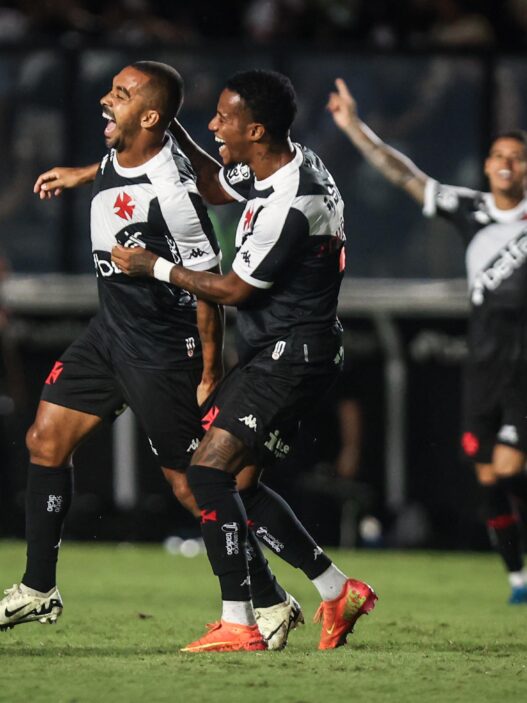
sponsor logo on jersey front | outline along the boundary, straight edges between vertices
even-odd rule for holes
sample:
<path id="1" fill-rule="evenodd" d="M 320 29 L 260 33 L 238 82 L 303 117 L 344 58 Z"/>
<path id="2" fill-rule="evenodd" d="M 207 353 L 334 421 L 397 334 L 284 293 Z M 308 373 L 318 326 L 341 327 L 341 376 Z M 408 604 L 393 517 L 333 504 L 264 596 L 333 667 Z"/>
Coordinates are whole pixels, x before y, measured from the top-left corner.
<path id="1" fill-rule="evenodd" d="M 106 252 L 94 252 L 93 256 L 96 274 L 98 276 L 106 277 L 110 277 L 114 275 L 124 275 L 119 269 L 115 263 L 110 260 L 102 257 L 110 257 Z"/>
<path id="2" fill-rule="evenodd" d="M 519 268 L 524 264 L 527 258 L 527 233 L 523 232 L 519 237 L 502 248 L 493 263 L 486 269 L 477 273 L 475 277 L 471 293 L 471 300 L 474 306 L 480 306 L 484 301 L 484 294 L 485 290 L 494 291 Z"/>
<path id="3" fill-rule="evenodd" d="M 256 431 L 257 427 L 257 421 L 255 417 L 251 414 L 250 414 L 243 417 L 237 419 L 251 429 L 255 431 Z"/>
<path id="4" fill-rule="evenodd" d="M 133 213 L 135 208 L 135 204 L 131 196 L 125 192 L 118 195 L 113 206 L 114 212 L 116 215 L 128 221 L 132 219 Z"/>

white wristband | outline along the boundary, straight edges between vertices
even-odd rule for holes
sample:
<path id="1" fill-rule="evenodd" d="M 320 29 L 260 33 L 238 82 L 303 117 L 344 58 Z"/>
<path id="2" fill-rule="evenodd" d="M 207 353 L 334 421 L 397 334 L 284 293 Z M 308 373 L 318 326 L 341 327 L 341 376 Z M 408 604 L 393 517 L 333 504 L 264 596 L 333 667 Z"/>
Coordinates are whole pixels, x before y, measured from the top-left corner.
<path id="1" fill-rule="evenodd" d="M 170 283 L 170 273 L 175 264 L 161 257 L 159 257 L 156 261 L 153 268 L 153 276 L 158 280 L 168 283 Z"/>

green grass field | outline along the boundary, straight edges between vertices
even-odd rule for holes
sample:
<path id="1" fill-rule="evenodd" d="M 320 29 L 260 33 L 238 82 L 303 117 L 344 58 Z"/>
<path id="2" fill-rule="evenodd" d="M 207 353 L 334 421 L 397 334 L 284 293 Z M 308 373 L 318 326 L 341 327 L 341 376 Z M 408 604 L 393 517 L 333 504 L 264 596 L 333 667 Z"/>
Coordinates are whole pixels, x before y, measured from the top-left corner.
<path id="1" fill-rule="evenodd" d="M 506 606 L 507 584 L 496 557 L 490 555 L 363 552 L 334 552 L 337 563 L 349 574 L 369 581 L 381 596 L 373 614 L 360 620 L 347 646 L 329 652 L 317 652 L 318 626 L 310 623 L 294 632 L 284 652 L 192 655 L 178 652 L 180 647 L 203 633 L 205 624 L 219 617 L 219 592 L 204 555 L 191 559 L 170 555 L 158 546 L 94 546 L 65 544 L 61 553 L 59 585 L 66 607 L 56 627 L 31 623 L 0 634 L 0 701 L 8 703 L 146 703 L 190 701 L 214 703 L 286 703 L 384 702 L 455 703 L 461 701 L 527 701 L 527 606 Z M 273 558 L 272 564 L 283 585 L 301 600 L 307 619 L 319 605 L 316 591 L 301 573 Z M 0 541 L 0 572 L 3 588 L 19 580 L 24 564 L 24 544 Z"/>

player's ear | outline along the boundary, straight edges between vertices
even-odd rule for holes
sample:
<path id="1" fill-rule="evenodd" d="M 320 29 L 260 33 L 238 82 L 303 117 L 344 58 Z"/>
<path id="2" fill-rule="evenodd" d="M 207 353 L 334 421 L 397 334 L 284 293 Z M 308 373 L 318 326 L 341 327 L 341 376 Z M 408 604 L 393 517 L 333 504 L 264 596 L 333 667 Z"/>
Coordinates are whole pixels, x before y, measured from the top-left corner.
<path id="1" fill-rule="evenodd" d="M 260 123 L 251 123 L 249 126 L 249 138 L 253 141 L 260 141 L 264 136 L 266 131 L 264 125 Z"/>
<path id="2" fill-rule="evenodd" d="M 151 129 L 155 127 L 159 123 L 160 119 L 160 115 L 158 111 L 154 110 L 148 110 L 141 116 L 141 126 L 146 129 Z"/>

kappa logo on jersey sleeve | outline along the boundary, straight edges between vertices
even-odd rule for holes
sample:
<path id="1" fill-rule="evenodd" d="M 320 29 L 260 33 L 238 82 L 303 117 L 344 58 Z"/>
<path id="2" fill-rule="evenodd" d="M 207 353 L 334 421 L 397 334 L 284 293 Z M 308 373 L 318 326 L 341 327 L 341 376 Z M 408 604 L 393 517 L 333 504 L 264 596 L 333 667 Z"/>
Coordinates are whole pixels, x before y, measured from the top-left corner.
<path id="1" fill-rule="evenodd" d="M 125 192 L 118 194 L 113 207 L 114 213 L 123 219 L 130 221 L 132 218 L 135 207 L 132 197 Z"/>

